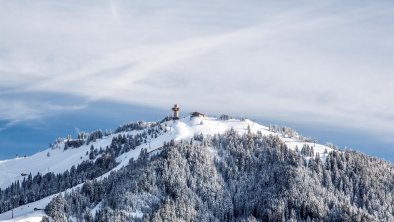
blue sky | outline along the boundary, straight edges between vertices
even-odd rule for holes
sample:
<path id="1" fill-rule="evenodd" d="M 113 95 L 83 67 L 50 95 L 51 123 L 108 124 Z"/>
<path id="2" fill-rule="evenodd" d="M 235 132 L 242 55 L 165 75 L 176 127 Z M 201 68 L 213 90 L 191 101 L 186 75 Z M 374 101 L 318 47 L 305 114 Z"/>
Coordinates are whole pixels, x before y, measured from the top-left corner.
<path id="1" fill-rule="evenodd" d="M 264 123 L 281 123 L 295 128 L 303 134 L 321 138 L 321 142 L 330 141 L 338 145 L 352 147 L 386 159 L 394 160 L 394 67 L 394 3 L 390 1 L 244 1 L 177 1 L 173 0 L 153 1 L 37 1 L 20 1 L 2 0 L 0 6 L 0 158 L 15 155 L 13 151 L 28 154 L 45 147 L 57 137 L 75 133 L 77 129 L 114 128 L 121 123 L 139 119 L 156 120 L 166 114 L 173 103 L 179 103 L 188 110 L 200 110 L 213 114 L 228 113 L 239 116 L 249 116 Z"/>

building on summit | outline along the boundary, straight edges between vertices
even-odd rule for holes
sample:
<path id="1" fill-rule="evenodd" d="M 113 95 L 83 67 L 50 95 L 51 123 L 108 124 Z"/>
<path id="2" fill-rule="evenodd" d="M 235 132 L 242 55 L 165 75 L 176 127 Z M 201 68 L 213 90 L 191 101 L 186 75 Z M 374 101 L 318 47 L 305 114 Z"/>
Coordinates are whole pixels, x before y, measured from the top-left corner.
<path id="1" fill-rule="evenodd" d="M 196 117 L 204 117 L 202 118 L 206 117 L 206 115 L 202 113 L 198 112 L 195 112 L 191 113 L 191 118 Z"/>

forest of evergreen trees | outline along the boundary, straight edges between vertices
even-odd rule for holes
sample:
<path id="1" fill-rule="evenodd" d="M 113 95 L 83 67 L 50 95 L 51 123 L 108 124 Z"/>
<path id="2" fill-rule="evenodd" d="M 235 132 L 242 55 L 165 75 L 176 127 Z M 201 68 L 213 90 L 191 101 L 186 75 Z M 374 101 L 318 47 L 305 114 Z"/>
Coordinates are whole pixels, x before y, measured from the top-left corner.
<path id="1" fill-rule="evenodd" d="M 242 136 L 231 130 L 224 134 L 206 138 L 198 134 L 195 140 L 164 144 L 161 152 L 151 156 L 145 149 L 137 160 L 130 160 L 130 164 L 100 181 L 92 180 L 86 181 L 81 188 L 77 188 L 63 196 L 59 195 L 50 202 L 46 209 L 47 214 L 56 221 L 66 221 L 71 218 L 81 221 L 394 221 L 394 166 L 387 162 L 353 151 L 331 151 L 325 160 L 317 157 L 306 160 L 303 156 L 313 154 L 313 148 L 305 148 L 300 152 L 289 150 L 279 137 L 249 133 Z"/>

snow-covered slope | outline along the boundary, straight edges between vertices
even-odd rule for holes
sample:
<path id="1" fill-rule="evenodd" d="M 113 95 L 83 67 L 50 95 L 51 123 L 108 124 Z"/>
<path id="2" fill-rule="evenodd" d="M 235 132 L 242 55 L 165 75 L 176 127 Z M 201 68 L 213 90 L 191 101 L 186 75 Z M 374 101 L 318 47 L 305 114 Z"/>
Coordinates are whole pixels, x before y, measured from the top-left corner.
<path id="1" fill-rule="evenodd" d="M 99 177 L 100 179 L 128 164 L 131 157 L 137 159 L 142 148 L 148 149 L 148 152 L 158 150 L 162 147 L 164 142 L 185 140 L 189 140 L 198 134 L 209 135 L 220 134 L 232 129 L 241 134 L 246 134 L 249 130 L 254 133 L 260 132 L 263 135 L 276 135 L 284 141 L 290 149 L 302 148 L 304 144 L 314 147 L 315 151 L 318 152 L 321 158 L 325 158 L 324 150 L 332 151 L 331 148 L 318 144 L 304 142 L 296 138 L 289 138 L 278 133 L 271 132 L 268 127 L 259 124 L 249 120 L 232 119 L 226 120 L 210 117 L 196 117 L 192 118 L 186 117 L 179 120 L 161 123 L 162 132 L 155 138 L 150 138 L 147 142 L 142 144 L 135 149 L 122 154 L 115 160 L 120 164 L 106 174 Z M 29 157 L 0 161 L 0 188 L 3 189 L 16 180 L 23 180 L 23 175 L 31 173 L 33 176 L 39 172 L 43 174 L 48 172 L 61 173 L 69 169 L 74 165 L 79 165 L 82 161 L 90 159 L 86 153 L 90 151 L 91 144 L 96 148 L 109 146 L 113 138 L 119 135 L 130 134 L 134 135 L 145 130 L 139 131 L 119 132 L 82 146 L 78 148 L 70 148 L 64 151 L 64 142 L 59 143 L 54 148 L 50 148 Z M 15 221 L 37 221 L 36 219 L 42 216 L 42 213 L 33 211 L 34 207 L 41 208 L 45 206 L 52 196 L 39 201 L 14 209 Z M 11 211 L 0 214 L 0 221 L 10 219 Z"/>
<path id="2" fill-rule="evenodd" d="M 78 148 L 70 148 L 64 151 L 64 142 L 59 143 L 53 148 L 49 148 L 31 156 L 7 160 L 0 161 L 0 188 L 3 189 L 8 186 L 13 182 L 17 180 L 22 181 L 25 176 L 22 176 L 30 173 L 34 176 L 38 173 L 44 174 L 49 172 L 58 173 L 62 173 L 74 165 L 77 165 L 84 161 L 89 159 L 89 156 L 85 154 L 90 151 L 91 144 L 92 145 L 97 148 L 104 148 L 110 145 L 113 137 L 117 136 L 119 134 L 114 134 L 95 141 L 97 142 L 92 142 L 87 145 L 83 145 Z M 128 132 L 127 134 L 135 134 L 139 131 Z"/>

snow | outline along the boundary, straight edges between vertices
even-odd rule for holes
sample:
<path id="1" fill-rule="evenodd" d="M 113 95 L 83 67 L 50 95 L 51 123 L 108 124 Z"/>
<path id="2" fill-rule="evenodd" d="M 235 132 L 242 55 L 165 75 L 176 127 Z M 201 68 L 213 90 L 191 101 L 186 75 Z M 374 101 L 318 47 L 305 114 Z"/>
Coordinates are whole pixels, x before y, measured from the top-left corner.
<path id="1" fill-rule="evenodd" d="M 95 216 L 98 211 L 101 210 L 102 206 L 102 202 L 98 203 L 91 211 L 92 215 Z"/>
<path id="2" fill-rule="evenodd" d="M 37 201 L 15 208 L 12 210 L 0 214 L 0 221 L 7 221 L 11 222 L 24 221 L 29 221 L 33 222 L 37 221 L 41 221 L 42 217 L 42 216 L 46 215 L 42 209 L 46 209 L 45 208 L 52 199 L 58 195 L 63 195 L 70 192 L 78 187 L 81 188 L 83 184 L 82 182 L 81 184 L 77 185 L 62 192 L 55 194 L 49 196 Z M 36 211 L 35 212 L 34 208 L 41 209 Z M 11 217 L 13 212 L 14 218 L 12 219 Z"/>
<path id="3" fill-rule="evenodd" d="M 324 145 L 323 145 L 316 143 L 300 141 L 292 138 L 285 138 L 287 139 L 283 139 L 283 140 L 286 144 L 288 148 L 294 150 L 295 150 L 297 146 L 299 150 L 300 151 L 304 145 L 309 145 L 307 146 L 313 147 L 315 153 L 318 153 L 320 157 L 324 162 L 328 154 L 329 151 L 330 153 L 333 149 Z M 309 160 L 310 157 L 304 157 L 308 160 Z M 324 152 L 327 150 L 327 153 Z"/>
<path id="4" fill-rule="evenodd" d="M 3 220 L 1 221 L 8 222 L 40 222 L 43 216 L 45 216 L 45 213 L 43 212 L 34 212 L 32 213 L 28 213 L 22 216 L 16 217 L 15 217 L 12 219 L 7 220 Z M 10 216 L 11 218 L 11 215 Z"/>
<path id="5" fill-rule="evenodd" d="M 84 161 L 89 159 L 89 155 L 85 153 L 90 151 L 91 144 L 98 149 L 101 147 L 104 149 L 111 144 L 112 138 L 117 136 L 120 133 L 107 136 L 94 142 L 91 142 L 87 145 L 83 145 L 77 148 L 69 148 L 64 151 L 64 141 L 57 145 L 55 149 L 49 148 L 31 156 L 7 160 L 0 161 L 0 188 L 3 189 L 7 187 L 17 180 L 22 181 L 25 176 L 20 175 L 23 173 L 27 174 L 31 173 L 33 177 L 39 172 L 43 174 L 50 172 L 56 173 L 62 173 L 74 165 L 76 166 Z M 134 132 L 122 133 L 120 134 L 135 135 L 141 131 L 132 131 Z M 50 155 L 47 157 L 48 151 Z"/>
<path id="6" fill-rule="evenodd" d="M 108 176 L 112 172 L 116 171 L 127 165 L 131 158 L 137 159 L 142 148 L 146 149 L 150 152 L 158 152 L 164 143 L 172 140 L 179 141 L 184 140 L 188 141 L 196 135 L 200 134 L 212 136 L 216 134 L 221 134 L 231 129 L 233 129 L 240 134 L 245 134 L 249 130 L 254 133 L 260 132 L 263 135 L 276 135 L 283 140 L 290 149 L 295 150 L 297 146 L 300 151 L 304 144 L 314 147 L 314 151 L 318 153 L 322 159 L 326 158 L 325 150 L 332 151 L 332 148 L 319 144 L 309 143 L 285 136 L 269 131 L 269 128 L 247 119 L 243 120 L 236 119 L 222 120 L 212 117 L 188 117 L 173 121 L 168 121 L 161 124 L 162 128 L 166 128 L 166 132 L 161 134 L 156 138 L 148 139 L 147 143 L 142 144 L 134 149 L 117 157 L 116 160 L 119 164 L 113 169 L 96 179 L 100 180 Z M 89 158 L 86 154 L 92 145 L 96 148 L 104 148 L 110 145 L 113 137 L 123 134 L 130 134 L 134 135 L 143 131 L 133 131 L 114 134 L 82 146 L 78 148 L 70 148 L 64 151 L 64 143 L 58 144 L 58 148 L 52 149 L 48 149 L 28 157 L 8 160 L 0 161 L 0 188 L 4 188 L 8 186 L 13 182 L 17 180 L 24 180 L 20 173 L 31 173 L 34 177 L 39 171 L 42 175 L 48 172 L 61 173 Z M 41 211 L 33 211 L 34 208 L 44 208 L 48 203 L 56 194 L 30 204 L 23 206 L 14 209 L 14 219 L 10 220 L 11 216 L 11 210 L 0 215 L 0 221 L 40 221 L 44 213 Z M 102 207 L 100 203 L 92 211 L 93 214 Z M 142 217 L 140 212 L 135 212 L 134 217 Z M 49 158 L 47 155 L 48 151 L 50 154 Z M 311 157 L 304 157 L 308 159 Z"/>
<path id="7" fill-rule="evenodd" d="M 268 127 L 263 126 L 249 120 L 240 120 L 236 119 L 224 120 L 220 120 L 216 118 L 208 117 L 196 117 L 189 119 L 190 118 L 185 118 L 172 124 L 174 129 L 177 134 L 175 140 L 179 140 L 192 138 L 195 134 L 214 135 L 223 133 L 231 129 L 233 129 L 239 133 L 243 134 L 248 132 L 248 126 L 250 129 L 254 134 L 258 131 L 262 132 L 264 136 L 265 135 L 273 134 L 272 132 L 268 131 Z"/>
<path id="8" fill-rule="evenodd" d="M 35 212 L 33 208 L 44 209 L 53 197 L 57 195 L 58 194 L 55 194 L 32 203 L 18 207 L 12 210 L 0 214 L 0 221 L 10 221 L 8 222 L 15 221 L 13 222 L 22 221 L 41 221 L 43 215 L 44 216 L 45 215 L 44 211 L 40 210 Z M 13 212 L 14 218 L 12 219 L 11 217 Z"/>
<path id="9" fill-rule="evenodd" d="M 23 181 L 24 176 L 21 175 L 22 173 L 27 174 L 31 173 L 34 177 L 39 171 L 42 175 L 49 172 L 58 173 L 62 173 L 66 170 L 71 168 L 74 165 L 78 165 L 83 161 L 89 159 L 89 156 L 85 153 L 90 150 L 91 144 L 87 145 L 84 145 L 78 148 L 70 148 L 65 151 L 63 150 L 64 144 L 63 144 L 57 148 L 53 149 L 49 148 L 43 151 L 28 157 L 8 160 L 0 161 L 0 178 L 2 178 L 0 181 L 0 188 L 3 189 L 8 186 L 13 182 L 17 180 Z M 104 147 L 111 143 L 112 137 L 108 137 L 93 143 L 95 147 Z M 46 156 L 49 151 L 50 156 Z"/>
<path id="10" fill-rule="evenodd" d="M 143 217 L 143 213 L 140 211 L 135 211 L 137 212 L 132 212 L 131 215 L 135 218 L 142 218 Z"/>

